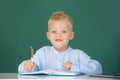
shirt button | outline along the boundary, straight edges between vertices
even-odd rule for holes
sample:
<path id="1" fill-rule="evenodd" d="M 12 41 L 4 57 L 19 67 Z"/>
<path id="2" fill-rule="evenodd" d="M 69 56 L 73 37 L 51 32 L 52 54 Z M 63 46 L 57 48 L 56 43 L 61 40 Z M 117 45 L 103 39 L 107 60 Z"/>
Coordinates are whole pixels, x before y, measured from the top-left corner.
<path id="1" fill-rule="evenodd" d="M 61 60 L 57 60 L 60 62 L 61 62 Z"/>

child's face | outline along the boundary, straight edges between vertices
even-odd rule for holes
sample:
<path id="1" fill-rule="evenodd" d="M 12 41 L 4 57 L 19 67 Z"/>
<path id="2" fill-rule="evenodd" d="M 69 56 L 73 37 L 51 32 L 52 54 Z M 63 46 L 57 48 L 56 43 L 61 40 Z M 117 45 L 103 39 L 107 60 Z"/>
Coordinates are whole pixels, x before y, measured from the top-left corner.
<path id="1" fill-rule="evenodd" d="M 73 33 L 72 30 L 70 26 L 69 27 L 67 23 L 64 22 L 66 21 L 51 21 L 48 26 L 48 30 L 47 35 L 48 38 L 54 47 L 54 48 L 60 52 L 61 52 L 65 51 L 68 47 L 69 40 L 73 39 L 74 35 L 74 31 Z"/>

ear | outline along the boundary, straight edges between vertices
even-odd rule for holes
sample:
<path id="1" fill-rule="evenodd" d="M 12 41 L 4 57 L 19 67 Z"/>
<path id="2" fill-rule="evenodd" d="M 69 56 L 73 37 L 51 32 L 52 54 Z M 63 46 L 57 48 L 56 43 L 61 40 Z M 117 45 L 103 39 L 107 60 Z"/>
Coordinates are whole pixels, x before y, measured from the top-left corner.
<path id="1" fill-rule="evenodd" d="M 75 33 L 73 32 L 71 32 L 70 39 L 71 41 L 74 37 Z"/>
<path id="2" fill-rule="evenodd" d="M 46 34 L 46 35 L 49 40 L 50 40 L 50 36 L 48 31 Z"/>

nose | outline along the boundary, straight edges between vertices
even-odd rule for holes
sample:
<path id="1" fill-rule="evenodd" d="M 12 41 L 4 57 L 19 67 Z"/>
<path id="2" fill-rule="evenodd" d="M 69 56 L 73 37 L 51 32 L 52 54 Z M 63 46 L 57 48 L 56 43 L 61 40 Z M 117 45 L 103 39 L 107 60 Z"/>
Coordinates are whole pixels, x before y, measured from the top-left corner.
<path id="1" fill-rule="evenodd" d="M 57 33 L 57 37 L 61 37 L 61 33 Z"/>

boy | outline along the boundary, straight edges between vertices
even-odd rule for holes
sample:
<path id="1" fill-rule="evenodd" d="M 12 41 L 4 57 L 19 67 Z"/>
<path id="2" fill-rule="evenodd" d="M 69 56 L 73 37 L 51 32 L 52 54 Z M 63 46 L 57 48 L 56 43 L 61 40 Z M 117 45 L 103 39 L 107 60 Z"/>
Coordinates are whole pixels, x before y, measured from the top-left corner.
<path id="1" fill-rule="evenodd" d="M 65 12 L 59 11 L 54 13 L 53 13 L 48 22 L 48 32 L 46 33 L 47 37 L 50 41 L 53 46 L 46 46 L 39 49 L 33 57 L 33 62 L 32 60 L 28 60 L 24 61 L 19 65 L 18 70 L 19 73 L 24 72 L 26 72 L 33 71 L 34 68 L 34 71 L 44 70 L 51 69 L 53 70 L 64 71 L 79 72 L 86 74 L 101 74 L 102 72 L 102 68 L 99 62 L 90 58 L 87 54 L 82 51 L 78 49 L 72 49 L 69 45 L 69 41 L 73 39 L 74 37 L 73 26 L 72 20 Z"/>

